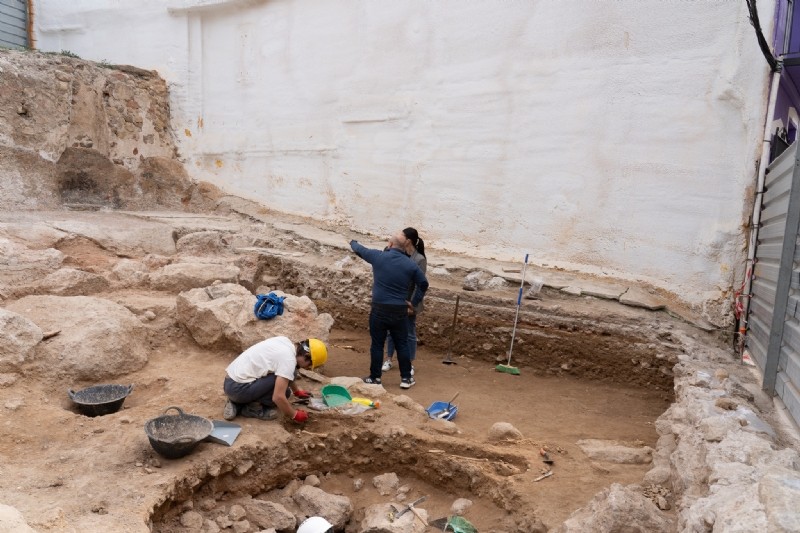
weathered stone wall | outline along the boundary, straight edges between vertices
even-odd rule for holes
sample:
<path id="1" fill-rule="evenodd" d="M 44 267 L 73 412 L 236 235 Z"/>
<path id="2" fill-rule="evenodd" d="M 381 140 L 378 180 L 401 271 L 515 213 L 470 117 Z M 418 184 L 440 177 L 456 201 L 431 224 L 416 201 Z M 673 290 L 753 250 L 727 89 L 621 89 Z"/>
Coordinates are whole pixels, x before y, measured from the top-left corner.
<path id="1" fill-rule="evenodd" d="M 167 83 L 154 72 L 130 67 L 98 64 L 62 55 L 0 50 L 0 209 L 54 209 L 66 204 L 85 207 L 144 208 L 156 206 L 183 208 L 201 205 L 208 201 L 204 194 L 213 196 L 214 187 L 200 187 L 191 181 L 177 157 L 177 152 L 170 126 L 170 113 Z"/>
<path id="2" fill-rule="evenodd" d="M 764 394 L 750 369 L 732 360 L 729 354 L 680 333 L 675 333 L 686 352 L 675 367 L 675 401 L 655 424 L 660 437 L 653 455 L 653 468 L 645 475 L 642 485 L 623 487 L 616 485 L 598 494 L 586 507 L 575 512 L 557 531 L 561 533 L 618 530 L 609 526 L 625 524 L 627 531 L 684 531 L 701 532 L 800 531 L 800 446 L 788 422 L 777 417 L 771 398 Z M 642 493 L 651 495 L 654 503 L 647 502 Z"/>

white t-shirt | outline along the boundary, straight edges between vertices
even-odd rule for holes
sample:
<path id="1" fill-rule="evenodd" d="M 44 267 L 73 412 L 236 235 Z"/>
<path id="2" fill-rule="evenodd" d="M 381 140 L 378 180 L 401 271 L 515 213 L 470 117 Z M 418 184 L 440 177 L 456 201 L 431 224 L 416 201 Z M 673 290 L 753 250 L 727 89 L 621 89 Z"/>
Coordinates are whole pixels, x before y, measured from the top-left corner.
<path id="1" fill-rule="evenodd" d="M 239 355 L 226 369 L 226 373 L 230 378 L 239 383 L 250 383 L 271 373 L 289 380 L 294 380 L 296 367 L 296 348 L 290 339 L 284 336 L 278 336 L 267 339 L 252 346 Z"/>

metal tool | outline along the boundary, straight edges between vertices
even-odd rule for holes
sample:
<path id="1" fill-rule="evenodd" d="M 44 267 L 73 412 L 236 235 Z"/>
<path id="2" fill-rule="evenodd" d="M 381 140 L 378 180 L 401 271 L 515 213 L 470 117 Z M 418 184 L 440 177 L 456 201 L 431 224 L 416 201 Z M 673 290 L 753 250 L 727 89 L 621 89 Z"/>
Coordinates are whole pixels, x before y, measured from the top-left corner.
<path id="1" fill-rule="evenodd" d="M 441 363 L 451 365 L 456 364 L 458 363 L 451 358 L 455 332 L 457 323 L 459 305 L 460 299 L 460 295 L 456 295 L 456 299 L 452 327 L 451 327 L 449 343 L 448 349 L 446 357 Z"/>
<path id="2" fill-rule="evenodd" d="M 414 506 L 424 502 L 428 497 L 424 496 L 412 502 L 400 511 L 392 505 L 390 506 L 392 510 L 388 516 L 390 522 L 393 522 L 409 511 L 415 511 Z M 414 515 L 421 519 L 421 517 L 415 512 Z"/>

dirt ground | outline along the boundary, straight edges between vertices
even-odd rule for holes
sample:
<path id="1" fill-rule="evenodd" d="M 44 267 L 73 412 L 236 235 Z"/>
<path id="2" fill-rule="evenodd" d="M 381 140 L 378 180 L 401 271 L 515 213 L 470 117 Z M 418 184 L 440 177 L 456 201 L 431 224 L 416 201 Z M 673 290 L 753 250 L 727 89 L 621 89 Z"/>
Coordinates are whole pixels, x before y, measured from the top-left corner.
<path id="1" fill-rule="evenodd" d="M 492 424 L 499 421 L 510 422 L 523 433 L 526 442 L 508 447 L 529 458 L 533 467 L 528 480 L 537 477 L 542 464 L 538 456 L 539 446 L 546 446 L 551 450 L 563 449 L 564 453 L 555 453 L 554 477 L 525 486 L 537 504 L 537 513 L 546 524 L 557 524 L 611 482 L 639 483 L 649 465 L 598 464 L 588 460 L 575 444 L 577 440 L 588 438 L 624 440 L 654 446 L 658 436 L 652 423 L 670 404 L 669 394 L 570 377 L 537 376 L 525 371 L 518 377 L 494 371 L 494 365 L 464 357 L 455 365 L 442 365 L 443 353 L 419 347 L 415 367 L 417 384 L 408 391 L 399 390 L 400 374 L 396 367 L 383 375 L 384 388 L 393 393 L 406 393 L 427 408 L 433 401 L 447 401 L 456 393 L 459 412 L 455 421 L 466 440 L 483 442 Z M 367 332 L 334 330 L 331 337 L 332 356 L 326 372 L 335 375 L 368 375 L 369 339 Z"/>
<path id="2" fill-rule="evenodd" d="M 361 477 L 369 488 L 371 476 L 395 471 L 409 490 L 407 502 L 426 495 L 424 507 L 432 520 L 446 515 L 453 500 L 463 496 L 476 502 L 467 516 L 483 531 L 536 531 L 555 526 L 611 483 L 639 483 L 650 466 L 591 462 L 574 443 L 581 438 L 612 439 L 653 446 L 657 438 L 653 423 L 671 402 L 671 368 L 681 348 L 672 333 L 689 327 L 663 313 L 653 313 L 594 298 L 571 298 L 545 289 L 538 299 L 524 301 L 514 362 L 523 371 L 519 377 L 495 372 L 496 358 L 507 352 L 516 287 L 470 294 L 459 288 L 460 269 L 448 277 L 433 277 L 424 315 L 420 316 L 416 387 L 401 391 L 397 368 L 386 373 L 382 408 L 351 418 L 316 412 L 303 429 L 287 421 L 267 422 L 238 418 L 244 429 L 233 448 L 202 442 L 191 456 L 173 461 L 160 458 L 152 451 L 142 426 L 172 404 L 207 418 L 220 419 L 224 400 L 221 388 L 225 368 L 236 352 L 201 349 L 175 317 L 176 292 L 156 291 L 146 285 L 104 290 L 92 295 L 121 303 L 140 318 L 150 309 L 157 318 L 143 322 L 148 332 L 148 361 L 144 368 L 111 381 L 136 387 L 120 412 L 92 419 L 78 414 L 65 392 L 98 383 L 22 373 L 14 383 L 1 385 L 0 501 L 19 509 L 38 531 L 189 531 L 179 523 L 180 513 L 203 500 L 217 502 L 206 514 L 209 520 L 232 504 L 256 496 L 266 497 L 311 474 L 319 475 L 322 489 L 352 497 L 356 522 L 369 504 L 392 502 L 371 490 L 353 491 L 352 480 Z M 243 269 L 241 284 L 256 292 L 262 284 L 311 297 L 320 310 L 334 315 L 326 377 L 367 375 L 369 343 L 366 316 L 370 278 L 368 271 L 333 268 L 348 253 L 235 217 L 160 218 L 176 226 L 176 236 L 218 225 L 227 231 L 228 239 L 279 246 L 286 256 L 215 253 L 215 261 L 235 262 Z M 93 239 L 72 235 L 53 244 L 65 254 L 64 265 L 104 275 L 124 257 L 163 264 L 176 259 L 117 249 Z M 449 435 L 415 409 L 458 393 L 457 435 Z M 525 437 L 515 442 L 493 443 L 486 438 L 491 424 L 500 421 L 512 423 Z M 458 365 L 441 364 L 447 349 L 455 295 L 462 299 L 453 352 Z M 139 221 L 79 215 L 84 223 L 118 225 L 126 231 Z M 552 476 L 536 482 L 545 467 L 538 452 L 545 446 L 555 459 Z M 399 406 L 392 395 L 408 395 L 416 404 Z M 303 379 L 301 386 L 318 392 L 322 384 Z M 22 295 L 42 289 L 19 286 Z"/>
<path id="3" fill-rule="evenodd" d="M 146 368 L 122 380 L 137 386 L 120 413 L 90 419 L 77 414 L 66 396 L 66 384 L 24 381 L 11 388 L 0 389 L 0 403 L 7 405 L 21 398 L 25 403 L 4 417 L 0 454 L 2 460 L 1 500 L 20 509 L 42 529 L 70 531 L 68 524 L 80 523 L 90 529 L 93 517 L 113 513 L 124 524 L 130 515 L 140 516 L 165 498 L 174 482 L 198 464 L 210 464 L 229 450 L 218 445 L 203 443 L 189 459 L 174 461 L 159 459 L 151 452 L 142 428 L 145 422 L 169 405 L 179 405 L 189 412 L 220 419 L 222 403 L 221 383 L 227 358 L 192 346 L 179 336 L 175 343 L 153 353 Z M 557 524 L 611 482 L 633 483 L 641 480 L 649 465 L 594 464 L 573 444 L 580 438 L 607 438 L 655 444 L 654 420 L 667 406 L 668 399 L 650 391 L 564 377 L 511 376 L 494 372 L 488 363 L 462 358 L 456 366 L 441 365 L 442 354 L 421 347 L 416 364 L 418 385 L 405 393 L 424 406 L 459 392 L 457 425 L 465 442 L 485 442 L 488 427 L 496 421 L 510 421 L 524 434 L 525 440 L 502 447 L 527 459 L 532 468 L 515 477 L 515 489 L 523 491 L 544 524 Z M 404 479 L 412 488 L 412 495 L 423 494 L 431 499 L 425 507 L 434 519 L 445 514 L 454 497 L 474 498 L 482 512 L 471 515 L 479 527 L 494 529 L 506 514 L 488 498 L 474 497 L 464 485 L 442 488 L 427 483 L 428 472 L 403 467 Z M 365 373 L 369 340 L 365 332 L 333 330 L 326 374 L 358 376 Z M 244 432 L 233 449 L 263 444 L 280 423 L 240 419 Z M 322 488 L 345 493 L 346 479 L 384 473 L 363 465 L 323 481 Z M 543 466 L 537 452 L 543 444 L 554 452 L 554 476 L 533 484 Z M 314 414 L 306 429 L 316 434 L 333 429 L 322 416 Z M 393 418 L 401 425 L 410 425 L 405 412 L 383 408 L 374 415 Z M 395 368 L 385 375 L 385 389 L 399 395 L 399 374 Z M 357 505 L 368 505 L 374 499 L 366 496 Z M 319 390 L 319 384 L 306 382 L 304 386 Z M 393 450 L 378 452 L 391 457 Z"/>

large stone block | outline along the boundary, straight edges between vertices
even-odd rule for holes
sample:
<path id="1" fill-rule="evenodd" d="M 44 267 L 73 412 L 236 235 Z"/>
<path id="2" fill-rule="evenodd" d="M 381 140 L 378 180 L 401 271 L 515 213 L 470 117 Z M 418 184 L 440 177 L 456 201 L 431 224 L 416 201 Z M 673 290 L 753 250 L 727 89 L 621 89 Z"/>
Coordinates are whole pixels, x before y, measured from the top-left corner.
<path id="1" fill-rule="evenodd" d="M 307 516 L 321 516 L 333 524 L 335 529 L 339 530 L 343 528 L 352 515 L 353 507 L 350 499 L 344 496 L 339 496 L 327 493 L 320 489 L 307 485 L 303 485 L 294 493 L 293 498 L 295 502 L 303 513 Z"/>
<path id="2" fill-rule="evenodd" d="M 673 524 L 650 500 L 641 494 L 619 484 L 615 483 L 611 487 L 600 492 L 584 507 L 574 512 L 556 531 L 560 533 L 581 533 L 593 531 L 602 532 L 648 533 L 674 530 Z"/>
<path id="3" fill-rule="evenodd" d="M 800 475 L 797 471 L 781 468 L 773 468 L 760 480 L 758 492 L 759 498 L 766 511 L 767 531 L 800 531 Z"/>
<path id="4" fill-rule="evenodd" d="M 8 310 L 0 309 L 0 372 L 7 372 L 19 370 L 20 366 L 33 356 L 35 348 L 43 338 L 43 332 L 36 324 L 24 316 Z"/>
<path id="5" fill-rule="evenodd" d="M 284 314 L 269 320 L 260 320 L 255 317 L 253 310 L 257 298 L 241 285 L 225 283 L 186 291 L 177 296 L 177 309 L 179 321 L 186 326 L 192 336 L 198 344 L 204 347 L 226 348 L 240 351 L 269 337 L 280 335 L 286 336 L 296 342 L 311 337 L 326 341 L 333 323 L 332 317 L 327 314 L 318 314 L 315 306 L 311 300 L 306 297 L 286 296 Z"/>
<path id="6" fill-rule="evenodd" d="M 296 519 L 294 515 L 282 505 L 278 503 L 256 499 L 244 503 L 244 508 L 246 512 L 247 519 L 252 523 L 263 529 L 270 528 L 283 532 L 293 532 L 296 526 Z"/>
<path id="7" fill-rule="evenodd" d="M 647 464 L 651 462 L 653 449 L 647 446 L 629 444 L 611 440 L 585 439 L 576 443 L 587 456 L 594 460 L 622 464 Z"/>
<path id="8" fill-rule="evenodd" d="M 146 333 L 142 324 L 128 309 L 111 301 L 98 298 L 79 296 L 28 296 L 10 304 L 7 308 L 28 318 L 44 331 L 60 330 L 59 334 L 38 345 L 36 352 L 36 363 L 41 373 L 46 375 L 71 378 L 79 380 L 94 380 L 118 376 L 141 369 L 147 363 Z"/>

